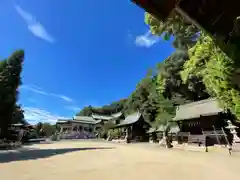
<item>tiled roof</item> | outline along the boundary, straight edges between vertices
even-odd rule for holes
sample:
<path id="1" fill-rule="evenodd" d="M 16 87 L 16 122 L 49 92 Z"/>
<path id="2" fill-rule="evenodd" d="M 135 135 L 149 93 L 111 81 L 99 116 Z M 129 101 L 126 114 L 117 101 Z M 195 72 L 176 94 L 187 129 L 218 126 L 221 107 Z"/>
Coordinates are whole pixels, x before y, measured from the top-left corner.
<path id="1" fill-rule="evenodd" d="M 132 114 L 126 117 L 125 120 L 124 120 L 118 125 L 116 126 L 123 126 L 133 124 L 139 120 L 141 116 L 141 113 L 137 112 L 137 113 Z"/>
<path id="2" fill-rule="evenodd" d="M 57 123 L 65 123 L 71 121 L 73 119 L 59 119 L 58 118 Z"/>
<path id="3" fill-rule="evenodd" d="M 92 114 L 92 118 L 97 119 L 105 120 L 109 120 L 113 119 L 118 118 L 122 115 L 122 112 L 117 112 L 119 113 L 115 113 L 110 115 L 109 116 L 105 115 Z"/>
<path id="4" fill-rule="evenodd" d="M 100 120 L 96 120 L 91 117 L 87 116 L 75 116 L 73 120 L 75 122 L 79 122 L 89 124 L 96 124 L 102 121 Z"/>
<path id="5" fill-rule="evenodd" d="M 73 122 L 79 123 L 92 124 L 96 124 L 101 122 L 101 120 L 96 120 L 91 117 L 85 116 L 76 116 L 72 119 L 60 119 L 56 122 L 58 123 L 62 123 Z"/>
<path id="6" fill-rule="evenodd" d="M 147 131 L 147 133 L 151 133 L 156 132 L 156 128 L 152 127 Z"/>
<path id="7" fill-rule="evenodd" d="M 110 120 L 114 118 L 111 116 L 106 116 L 100 115 L 92 114 L 92 118 L 97 119 L 106 120 Z"/>
<path id="8" fill-rule="evenodd" d="M 72 119 L 76 121 L 86 121 L 95 122 L 95 119 L 91 118 L 93 117 L 87 116 L 76 116 Z"/>
<path id="9" fill-rule="evenodd" d="M 220 108 L 216 99 L 209 99 L 205 100 L 199 101 L 179 106 L 176 111 L 176 116 L 172 119 L 175 120 L 185 120 L 189 119 L 198 118 L 201 116 L 204 116 L 215 115 L 219 113 L 225 111 L 221 108 Z"/>
<path id="10" fill-rule="evenodd" d="M 161 125 L 157 128 L 156 132 L 164 132 L 166 130 L 166 126 L 165 125 Z"/>
<path id="11" fill-rule="evenodd" d="M 120 112 L 117 112 L 119 113 L 115 113 L 110 116 L 117 118 L 118 118 L 124 113 Z"/>

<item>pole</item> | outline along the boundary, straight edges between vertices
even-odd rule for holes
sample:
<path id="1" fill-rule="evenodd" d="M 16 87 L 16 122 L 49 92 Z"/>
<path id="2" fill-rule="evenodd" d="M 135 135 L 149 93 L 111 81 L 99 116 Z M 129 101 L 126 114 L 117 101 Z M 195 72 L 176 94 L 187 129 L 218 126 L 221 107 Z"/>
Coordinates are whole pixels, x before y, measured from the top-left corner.
<path id="1" fill-rule="evenodd" d="M 231 155 L 232 152 L 232 148 L 227 138 L 227 134 L 226 136 L 224 129 L 223 131 L 223 128 L 221 128 L 224 135 L 226 141 L 228 145 L 229 154 Z"/>
<path id="2" fill-rule="evenodd" d="M 221 129 L 224 135 L 224 137 L 228 145 L 230 145 L 229 140 L 228 142 L 227 135 L 226 136 L 225 132 L 222 127 Z"/>
<path id="3" fill-rule="evenodd" d="M 220 141 L 217 133 L 216 132 L 215 126 L 213 124 L 214 133 L 216 137 L 218 144 L 220 144 Z"/>

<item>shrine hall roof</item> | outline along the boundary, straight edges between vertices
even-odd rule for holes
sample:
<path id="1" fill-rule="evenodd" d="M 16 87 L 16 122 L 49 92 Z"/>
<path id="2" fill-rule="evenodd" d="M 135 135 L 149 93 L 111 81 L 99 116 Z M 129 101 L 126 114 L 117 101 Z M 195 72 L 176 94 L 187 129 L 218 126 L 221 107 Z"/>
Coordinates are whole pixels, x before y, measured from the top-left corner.
<path id="1" fill-rule="evenodd" d="M 110 115 L 106 115 L 92 114 L 92 118 L 97 119 L 106 120 L 110 120 L 118 118 L 122 116 L 122 112 L 117 112 L 119 113 L 115 113 Z"/>
<path id="2" fill-rule="evenodd" d="M 136 113 L 129 115 L 119 124 L 115 127 L 120 127 L 133 124 L 137 122 L 140 118 L 141 117 L 141 113 L 137 112 Z"/>
<path id="3" fill-rule="evenodd" d="M 60 119 L 56 122 L 60 124 L 61 123 L 69 123 L 73 122 L 77 123 L 92 124 L 96 124 L 102 121 L 100 120 L 96 120 L 91 117 L 87 116 L 76 116 L 72 119 Z"/>
<path id="4" fill-rule="evenodd" d="M 216 99 L 207 99 L 205 100 L 199 101 L 179 106 L 176 111 L 176 115 L 173 119 L 174 121 L 185 120 L 191 119 L 198 118 L 201 116 L 206 116 L 215 115 L 221 112 L 223 112 L 225 111 L 221 108 L 220 108 Z"/>

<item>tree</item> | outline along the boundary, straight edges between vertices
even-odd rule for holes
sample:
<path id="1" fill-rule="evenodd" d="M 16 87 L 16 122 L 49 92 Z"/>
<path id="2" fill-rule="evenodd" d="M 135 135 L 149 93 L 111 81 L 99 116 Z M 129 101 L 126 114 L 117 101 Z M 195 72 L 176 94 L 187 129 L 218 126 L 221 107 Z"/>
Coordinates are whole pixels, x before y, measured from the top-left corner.
<path id="1" fill-rule="evenodd" d="M 15 52 L 14 52 L 8 59 L 1 62 L 0 65 L 0 126 L 1 130 L 0 135 L 1 138 L 5 138 L 7 137 L 8 129 L 9 124 L 11 124 L 13 113 L 15 111 L 15 107 L 18 96 L 18 88 L 21 84 L 21 77 L 22 67 L 24 56 L 24 51 L 20 50 Z"/>
<path id="2" fill-rule="evenodd" d="M 145 14 L 145 21 L 149 26 L 152 33 L 159 36 L 165 35 L 164 36 L 167 40 L 170 35 L 175 37 L 174 45 L 178 48 L 182 46 L 189 50 L 189 60 L 186 59 L 184 63 L 183 62 L 184 68 L 179 72 L 179 68 L 176 72 L 180 73 L 183 83 L 176 83 L 180 76 L 173 76 L 174 83 L 171 82 L 166 74 L 171 74 L 171 78 L 174 73 L 164 72 L 158 76 L 159 88 L 163 92 L 175 91 L 174 84 L 179 84 L 184 87 L 187 86 L 190 91 L 195 91 L 201 89 L 199 97 L 206 98 L 210 95 L 217 98 L 222 106 L 230 111 L 240 119 L 240 92 L 239 83 L 233 82 L 236 77 L 236 72 L 239 67 L 239 54 L 236 50 L 236 45 L 235 47 L 231 44 L 223 44 L 218 42 L 218 40 L 214 40 L 200 31 L 193 25 L 176 12 L 174 12 L 168 20 L 164 22 L 155 18 L 149 14 Z M 181 88 L 179 90 L 183 95 Z M 190 93 L 184 90 L 188 95 Z M 169 70 L 169 67 L 165 68 Z"/>
<path id="3" fill-rule="evenodd" d="M 36 126 L 36 132 L 37 136 L 42 137 L 40 136 L 45 136 L 45 133 L 43 129 L 43 123 L 42 122 L 38 122 Z"/>
<path id="4" fill-rule="evenodd" d="M 92 106 L 86 106 L 88 107 L 84 107 L 81 111 L 76 114 L 76 116 L 91 116 L 92 114 L 92 108 L 93 110 Z"/>
<path id="5" fill-rule="evenodd" d="M 143 78 L 136 87 L 135 91 L 130 95 L 126 103 L 125 108 L 125 112 L 126 114 L 130 114 L 134 112 L 138 111 L 142 114 L 144 118 L 150 122 L 155 120 L 155 114 L 156 110 L 154 105 L 155 101 L 152 99 L 155 97 L 154 94 L 156 90 L 155 86 L 156 80 L 156 75 L 152 73 L 154 72 L 151 70 L 149 70 L 146 76 L 146 77 Z"/>
<path id="6" fill-rule="evenodd" d="M 93 107 L 89 105 L 89 106 L 85 107 L 79 112 L 75 115 L 78 116 L 91 116 L 93 113 L 105 115 L 110 115 L 114 113 L 116 113 L 120 111 L 124 111 L 124 107 L 127 100 L 128 99 L 123 98 L 123 99 L 118 100 L 120 101 L 113 102 L 107 105 L 105 105 L 101 107 Z"/>
<path id="7" fill-rule="evenodd" d="M 173 96 L 178 96 L 180 95 L 189 100 L 194 101 L 204 99 L 209 97 L 204 84 L 203 83 L 201 78 L 196 76 L 192 76 L 183 84 L 180 74 L 184 63 L 189 60 L 188 49 L 195 45 L 198 39 L 199 35 L 199 30 L 190 22 L 181 16 L 178 12 L 174 11 L 170 17 L 166 21 L 162 21 L 157 19 L 151 15 L 147 13 L 145 15 L 145 23 L 148 24 L 151 31 L 154 35 L 159 36 L 163 36 L 165 40 L 168 40 L 170 36 L 174 36 L 174 40 L 173 44 L 176 49 L 175 52 L 166 59 L 161 65 L 159 69 L 159 73 L 157 78 L 158 88 L 165 97 L 170 98 Z"/>
<path id="8" fill-rule="evenodd" d="M 39 122 L 38 124 L 37 122 L 36 129 L 36 133 L 38 137 L 45 137 L 43 136 L 49 137 L 53 135 L 56 131 L 56 125 L 53 125 L 49 123 L 45 123 Z"/>
<path id="9" fill-rule="evenodd" d="M 227 56 L 215 43 L 209 36 L 203 34 L 199 40 L 194 47 L 192 47 L 189 51 L 190 56 L 190 60 L 184 64 L 184 69 L 181 73 L 182 78 L 185 83 L 189 77 L 193 76 L 197 76 L 202 78 L 207 90 L 211 95 L 212 97 L 216 97 L 224 108 L 230 110 L 233 114 L 237 116 L 238 120 L 240 117 L 240 90 L 238 86 L 234 83 L 233 79 L 236 71 L 239 67 L 237 62 L 235 62 L 239 60 L 235 58 L 235 53 L 232 53 L 232 56 Z M 228 49 L 233 52 L 235 48 L 229 45 L 225 45 L 227 50 Z"/>
<path id="10" fill-rule="evenodd" d="M 199 29 L 194 25 L 186 19 L 179 14 L 178 12 L 174 11 L 169 18 L 165 21 L 164 22 L 160 20 L 155 18 L 155 17 L 148 13 L 145 13 L 145 23 L 150 26 L 149 27 L 152 33 L 153 34 L 159 36 L 163 36 L 164 39 L 167 40 L 171 37 L 169 36 L 175 36 L 174 45 L 176 48 L 183 47 L 188 48 L 193 46 L 196 42 L 198 35 Z"/>
<path id="11" fill-rule="evenodd" d="M 122 99 L 118 100 L 120 101 L 113 102 L 107 105 L 105 105 L 99 108 L 98 106 L 98 108 L 94 108 L 93 111 L 93 113 L 101 114 L 106 115 L 110 115 L 114 113 L 116 113 L 123 110 L 125 102 L 126 102 L 126 99 L 124 98 Z"/>
<path id="12" fill-rule="evenodd" d="M 12 115 L 12 123 L 15 124 L 19 123 L 26 124 L 27 124 L 27 123 L 24 118 L 24 111 L 21 107 L 21 105 L 15 105 L 14 111 Z"/>
<path id="13" fill-rule="evenodd" d="M 43 123 L 42 127 L 44 134 L 44 136 L 49 137 L 53 135 L 56 131 L 56 126 L 49 123 Z"/>
<path id="14" fill-rule="evenodd" d="M 162 63 L 161 62 L 159 73 L 157 78 L 158 88 L 163 95 L 168 98 L 170 98 L 177 95 L 177 96 L 181 95 L 182 97 L 192 101 L 195 101 L 205 99 L 209 97 L 209 95 L 206 90 L 205 86 L 202 81 L 201 77 L 193 76 L 189 77 L 187 81 L 183 83 L 181 78 L 180 73 L 183 69 L 183 66 L 185 62 L 189 60 L 188 51 L 185 49 L 176 49 L 176 51 L 170 56 Z"/>

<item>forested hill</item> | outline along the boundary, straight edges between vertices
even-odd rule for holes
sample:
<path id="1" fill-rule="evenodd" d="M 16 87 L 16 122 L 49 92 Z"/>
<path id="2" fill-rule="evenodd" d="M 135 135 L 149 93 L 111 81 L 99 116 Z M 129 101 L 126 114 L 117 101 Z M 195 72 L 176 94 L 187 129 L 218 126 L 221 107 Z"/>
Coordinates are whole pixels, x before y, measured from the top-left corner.
<path id="1" fill-rule="evenodd" d="M 236 65 L 239 60 L 234 57 L 230 57 L 226 56 L 210 37 L 192 24 L 191 24 L 175 11 L 167 21 L 161 22 L 146 12 L 145 22 L 153 34 L 157 36 L 162 37 L 167 41 L 172 35 L 174 39 L 173 45 L 176 49 L 172 54 L 147 73 L 146 77 L 141 80 L 137 85 L 135 91 L 127 98 L 100 108 L 86 107 L 77 114 L 90 116 L 93 112 L 96 113 L 110 114 L 122 110 L 125 114 L 129 114 L 137 110 L 141 112 L 147 120 L 155 124 L 160 124 L 167 123 L 175 114 L 175 106 L 181 104 L 206 99 L 210 97 L 216 98 L 224 108 L 228 110 L 240 120 L 240 83 L 232 81 L 234 74 L 239 67 Z M 234 51 L 234 48 L 229 48 L 229 50 Z M 158 51 L 161 53 L 161 49 Z"/>
<path id="2" fill-rule="evenodd" d="M 75 115 L 82 116 L 91 116 L 93 112 L 94 113 L 104 115 L 110 115 L 117 112 L 125 110 L 124 109 L 125 104 L 127 100 L 128 99 L 122 99 L 116 102 L 114 102 L 108 105 L 105 105 L 101 107 L 95 107 L 89 106 L 85 107 L 78 113 Z"/>
<path id="3" fill-rule="evenodd" d="M 176 51 L 172 54 L 166 59 L 162 62 L 158 64 L 153 68 L 148 70 L 145 77 L 137 84 L 135 89 L 129 97 L 98 108 L 90 106 L 84 107 L 77 115 L 87 116 L 91 116 L 93 112 L 104 115 L 109 115 L 121 111 L 126 115 L 139 111 L 142 113 L 146 120 L 156 125 L 160 124 L 164 124 L 168 122 L 175 114 L 175 110 L 176 106 L 185 103 L 204 99 L 209 97 L 209 95 L 206 91 L 205 86 L 200 78 L 193 76 L 189 79 L 187 83 L 184 83 L 181 78 L 180 73 L 183 69 L 184 63 L 189 59 L 187 50 L 184 45 L 180 46 L 181 47 L 176 47 Z"/>

